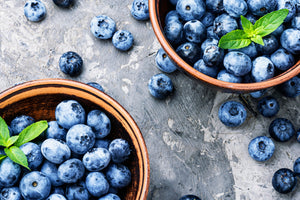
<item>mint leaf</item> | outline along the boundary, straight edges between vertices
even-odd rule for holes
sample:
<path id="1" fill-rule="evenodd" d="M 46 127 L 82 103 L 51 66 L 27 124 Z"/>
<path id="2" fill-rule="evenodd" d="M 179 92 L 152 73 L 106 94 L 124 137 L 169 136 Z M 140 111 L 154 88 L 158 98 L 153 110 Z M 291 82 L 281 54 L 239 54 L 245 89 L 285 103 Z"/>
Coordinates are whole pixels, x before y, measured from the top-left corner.
<path id="1" fill-rule="evenodd" d="M 15 146 L 20 147 L 21 145 L 26 143 L 36 138 L 41 134 L 48 128 L 48 124 L 46 120 L 42 120 L 34 123 L 30 125 L 24 129 L 23 129 L 19 135 L 19 136 L 18 140 L 14 143 Z"/>
<path id="2" fill-rule="evenodd" d="M 0 161 L 1 161 L 8 156 L 4 154 L 0 154 Z"/>
<path id="3" fill-rule="evenodd" d="M 221 37 L 221 38 L 219 42 L 219 47 L 225 49 L 237 49 L 242 48 L 248 46 L 251 42 L 251 41 L 243 30 L 234 30 Z"/>
<path id="4" fill-rule="evenodd" d="M 5 147 L 9 147 L 15 143 L 19 137 L 18 134 L 17 136 L 13 136 L 8 139 L 5 145 Z"/>
<path id="5" fill-rule="evenodd" d="M 30 170 L 29 166 L 28 168 L 28 163 L 27 158 L 23 151 L 19 148 L 15 146 L 13 146 L 9 148 L 5 148 L 4 150 L 7 156 L 14 162 Z"/>
<path id="6" fill-rule="evenodd" d="M 264 42 L 263 41 L 262 36 L 258 35 L 256 35 L 250 39 L 252 40 L 252 41 L 263 46 L 264 46 Z"/>
<path id="7" fill-rule="evenodd" d="M 275 11 L 274 11 L 265 15 L 259 19 L 258 19 L 254 25 L 254 33 L 255 35 L 259 35 L 262 37 L 268 35 L 274 31 L 283 23 L 289 12 L 289 10 L 287 9 L 283 9 Z"/>
<path id="8" fill-rule="evenodd" d="M 248 37 L 252 37 L 253 36 L 254 26 L 246 17 L 242 16 L 241 17 L 241 21 L 244 32 L 246 33 Z"/>
<path id="9" fill-rule="evenodd" d="M 1 146 L 5 146 L 6 141 L 8 140 L 10 136 L 8 127 L 5 121 L 1 116 L 0 118 L 0 144 Z"/>

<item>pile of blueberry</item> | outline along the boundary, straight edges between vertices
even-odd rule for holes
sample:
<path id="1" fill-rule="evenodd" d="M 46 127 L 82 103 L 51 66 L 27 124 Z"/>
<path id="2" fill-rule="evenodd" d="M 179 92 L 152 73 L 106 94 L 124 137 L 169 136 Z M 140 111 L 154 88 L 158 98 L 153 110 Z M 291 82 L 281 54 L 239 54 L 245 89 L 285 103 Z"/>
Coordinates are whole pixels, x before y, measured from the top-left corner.
<path id="1" fill-rule="evenodd" d="M 131 154 L 130 144 L 125 140 L 121 138 L 116 138 L 111 140 L 107 138 L 111 130 L 111 122 L 105 113 L 99 110 L 93 110 L 87 113 L 83 107 L 76 100 L 65 100 L 58 104 L 55 111 L 55 121 L 48 122 L 48 128 L 44 134 L 39 143 L 30 142 L 23 144 L 20 148 L 25 154 L 27 158 L 30 171 L 11 161 L 9 157 L 5 158 L 0 165 L 0 186 L 1 188 L 0 199 L 15 200 L 19 200 L 23 199 L 30 200 L 41 200 L 45 199 L 50 200 L 89 200 L 93 199 L 102 200 L 120 200 L 117 191 L 131 184 L 131 174 L 130 169 L 123 163 L 128 159 Z M 25 128 L 35 121 L 32 117 L 26 115 L 22 115 L 13 119 L 10 124 L 9 129 L 11 135 L 17 135 Z"/>

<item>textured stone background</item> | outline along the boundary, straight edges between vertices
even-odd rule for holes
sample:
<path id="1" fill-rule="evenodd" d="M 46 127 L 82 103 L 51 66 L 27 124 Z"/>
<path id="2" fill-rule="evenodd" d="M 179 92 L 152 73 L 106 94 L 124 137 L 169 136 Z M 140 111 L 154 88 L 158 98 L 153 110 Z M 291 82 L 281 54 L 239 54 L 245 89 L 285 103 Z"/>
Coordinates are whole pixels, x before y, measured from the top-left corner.
<path id="1" fill-rule="evenodd" d="M 147 83 L 151 76 L 160 72 L 155 65 L 155 55 L 160 46 L 154 35 L 150 21 L 140 22 L 133 19 L 130 14 L 131 0 L 117 1 L 101 0 L 78 0 L 75 6 L 69 10 L 60 9 L 53 4 L 51 0 L 44 0 L 48 12 L 46 19 L 39 23 L 33 23 L 28 21 L 23 14 L 24 0 L 1 0 L 0 8 L 0 89 L 4 90 L 18 83 L 31 80 L 45 78 L 62 78 L 71 79 L 60 71 L 58 65 L 59 58 L 64 52 L 72 50 L 80 54 L 84 61 L 84 71 L 80 76 L 73 79 L 84 83 L 92 81 L 100 83 L 104 88 L 107 94 L 114 98 L 130 113 L 140 127 L 148 148 L 151 168 L 151 181 L 148 198 L 152 200 L 175 200 L 185 194 L 193 193 L 206 200 L 278 200 L 282 199 L 295 200 L 300 199 L 300 185 L 293 193 L 286 195 L 281 195 L 274 191 L 271 184 L 272 175 L 278 169 L 283 167 L 292 168 L 294 160 L 300 156 L 300 145 L 295 138 L 291 141 L 283 144 L 276 143 L 276 150 L 272 159 L 264 163 L 257 163 L 249 157 L 247 150 L 248 143 L 253 138 L 260 135 L 268 135 L 268 126 L 273 119 L 267 119 L 260 116 L 254 117 L 249 111 L 247 121 L 241 127 L 230 129 L 221 124 L 217 116 L 218 107 L 224 102 L 230 99 L 239 100 L 237 95 L 218 92 L 201 85 L 179 72 L 170 75 L 176 88 L 174 95 L 164 101 L 159 101 L 151 97 L 148 92 Z M 100 41 L 93 37 L 89 29 L 90 21 L 95 15 L 104 14 L 111 17 L 116 21 L 118 29 L 127 29 L 133 33 L 135 40 L 134 47 L 128 52 L 118 52 L 109 41 Z M 300 97 L 293 99 L 284 98 L 273 89 L 267 91 L 279 99 L 281 109 L 277 116 L 289 118 L 294 124 L 296 128 L 300 128 Z M 249 95 L 245 95 L 255 108 L 256 102 Z"/>

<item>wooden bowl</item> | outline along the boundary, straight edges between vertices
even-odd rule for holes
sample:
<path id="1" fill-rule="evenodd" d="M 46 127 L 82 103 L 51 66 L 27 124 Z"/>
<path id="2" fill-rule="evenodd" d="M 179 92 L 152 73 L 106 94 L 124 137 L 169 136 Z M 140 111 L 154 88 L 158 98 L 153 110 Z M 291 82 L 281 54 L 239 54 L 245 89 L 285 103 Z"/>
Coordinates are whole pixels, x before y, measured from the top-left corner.
<path id="1" fill-rule="evenodd" d="M 42 79 L 19 84 L 0 93 L 0 114 L 6 121 L 9 124 L 12 119 L 17 116 L 23 114 L 31 116 L 37 120 L 55 120 L 55 108 L 62 100 L 73 99 L 78 101 L 85 109 L 86 113 L 94 109 L 98 109 L 104 111 L 111 120 L 112 129 L 108 139 L 121 138 L 125 139 L 131 144 L 132 153 L 128 161 L 124 163 L 130 170 L 132 174 L 132 179 L 131 184 L 119 192 L 121 199 L 132 200 L 146 200 L 149 186 L 149 179 L 150 169 L 147 149 L 142 135 L 138 127 L 133 119 L 124 108 L 113 99 L 104 93 L 86 84 L 74 81 L 61 79 Z"/>
<path id="2" fill-rule="evenodd" d="M 164 23 L 165 17 L 167 13 L 175 8 L 169 2 L 169 0 L 149 0 L 149 10 L 151 23 L 155 34 L 162 47 L 173 61 L 175 62 L 182 71 L 192 77 L 201 82 L 225 92 L 231 92 L 246 93 L 269 88 L 280 84 L 292 78 L 300 73 L 300 60 L 293 67 L 271 79 L 262 82 L 252 83 L 233 83 L 221 81 L 206 75 L 198 71 L 191 66 L 179 57 L 171 45 L 168 41 L 163 32 Z"/>

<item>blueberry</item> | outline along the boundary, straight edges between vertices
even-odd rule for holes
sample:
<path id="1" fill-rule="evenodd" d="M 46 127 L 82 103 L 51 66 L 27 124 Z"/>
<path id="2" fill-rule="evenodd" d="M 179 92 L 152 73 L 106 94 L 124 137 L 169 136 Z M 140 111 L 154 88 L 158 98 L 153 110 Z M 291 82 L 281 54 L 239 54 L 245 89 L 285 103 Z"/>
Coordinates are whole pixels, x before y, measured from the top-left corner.
<path id="1" fill-rule="evenodd" d="M 283 118 L 276 118 L 276 119 L 272 121 L 269 127 L 269 133 L 272 138 L 279 142 L 285 142 L 289 140 L 294 136 L 296 132 L 294 127 L 290 120 Z"/>
<path id="2" fill-rule="evenodd" d="M 186 62 L 191 65 L 192 65 L 197 61 L 200 59 L 201 55 L 201 50 L 198 45 L 190 42 L 187 42 L 182 44 L 176 49 L 176 53 Z"/>
<path id="3" fill-rule="evenodd" d="M 20 115 L 22 116 L 18 116 L 12 120 L 10 126 L 12 133 L 12 135 L 17 135 L 24 129 L 28 126 L 34 123 L 35 121 L 32 117 L 25 115 Z"/>
<path id="4" fill-rule="evenodd" d="M 169 0 L 170 3 L 174 6 L 176 6 L 178 0 Z"/>
<path id="5" fill-rule="evenodd" d="M 166 22 L 164 29 L 164 31 L 165 35 L 169 42 L 173 45 L 177 45 L 181 43 L 182 43 L 184 37 L 183 36 L 183 25 L 181 21 L 177 20 L 171 20 L 171 17 L 170 20 Z"/>
<path id="6" fill-rule="evenodd" d="M 295 28 L 299 30 L 300 28 L 300 12 L 292 19 L 291 26 L 293 28 Z"/>
<path id="7" fill-rule="evenodd" d="M 83 61 L 79 54 L 75 53 L 77 52 L 68 51 L 61 56 L 59 60 L 59 66 L 61 71 L 66 74 L 72 77 L 74 77 L 80 75 L 82 71 L 83 65 Z"/>
<path id="8" fill-rule="evenodd" d="M 109 193 L 99 198 L 98 200 L 121 200 L 121 198 L 115 194 L 111 193 Z"/>
<path id="9" fill-rule="evenodd" d="M 148 0 L 133 0 L 130 11 L 132 16 L 137 20 L 148 20 L 149 18 L 149 13 Z"/>
<path id="10" fill-rule="evenodd" d="M 124 165 L 120 164 L 112 164 L 110 165 L 109 165 L 107 170 L 106 173 L 106 177 L 109 183 L 112 187 L 119 188 L 123 188 L 129 185 L 131 181 L 131 173 L 129 169 Z"/>
<path id="11" fill-rule="evenodd" d="M 237 49 L 232 49 L 232 50 L 230 49 L 229 51 L 238 51 L 243 53 L 247 55 L 252 59 L 256 58 L 258 54 L 257 49 L 255 43 L 252 42 L 249 46 L 243 48 Z"/>
<path id="12" fill-rule="evenodd" d="M 224 12 L 225 11 L 223 3 L 223 0 L 206 0 L 206 9 L 211 12 L 215 14 L 219 14 Z"/>
<path id="13" fill-rule="evenodd" d="M 300 0 L 295 0 L 296 7 L 297 11 L 297 13 L 300 13 Z"/>
<path id="14" fill-rule="evenodd" d="M 237 51 L 233 51 L 228 53 L 227 53 L 225 57 L 224 58 L 224 66 L 226 70 L 236 76 L 243 76 L 250 72 L 252 67 L 252 65 L 251 58 L 247 55 L 241 52 Z"/>
<path id="15" fill-rule="evenodd" d="M 204 15 L 206 10 L 205 3 L 203 0 L 178 0 L 177 4 L 176 5 L 176 9 L 178 13 L 182 20 L 187 21 L 193 20 L 195 19 L 200 20 L 203 15 Z"/>
<path id="16" fill-rule="evenodd" d="M 288 9 L 289 11 L 289 12 L 286 18 L 285 18 L 284 22 L 288 22 L 295 17 L 296 13 L 296 5 L 295 0 L 277 0 L 277 10 L 284 9 Z"/>
<path id="17" fill-rule="evenodd" d="M 116 30 L 116 25 L 115 21 L 111 18 L 105 15 L 98 15 L 100 16 L 96 16 L 91 20 L 90 25 L 90 27 L 91 31 L 96 38 L 103 39 L 109 39 L 112 37 Z"/>
<path id="18" fill-rule="evenodd" d="M 168 12 L 165 17 L 165 24 L 166 24 L 170 21 L 180 21 L 180 17 L 177 11 L 176 10 L 172 10 Z"/>
<path id="19" fill-rule="evenodd" d="M 53 187 L 53 186 L 52 184 L 51 190 L 51 194 L 58 194 L 65 195 L 65 188 L 63 186 Z"/>
<path id="20" fill-rule="evenodd" d="M 209 66 L 205 63 L 203 59 L 198 60 L 194 65 L 193 68 L 204 74 L 215 78 L 217 75 L 219 71 L 219 68 L 216 66 Z"/>
<path id="21" fill-rule="evenodd" d="M 257 44 L 257 50 L 260 54 L 269 55 L 276 51 L 278 49 L 279 45 L 279 44 L 275 36 L 271 35 L 270 35 L 263 37 L 264 46 L 259 44 Z"/>
<path id="22" fill-rule="evenodd" d="M 258 101 L 257 108 L 259 112 L 260 113 L 265 117 L 271 117 L 275 116 L 278 112 L 280 108 L 278 101 L 273 97 L 271 96 L 266 96 Z"/>
<path id="23" fill-rule="evenodd" d="M 274 173 L 272 180 L 272 184 L 274 189 L 278 192 L 284 194 L 286 194 L 290 192 L 295 188 L 297 180 L 296 182 L 296 179 L 295 174 L 289 169 L 285 168 L 281 168 Z"/>
<path id="24" fill-rule="evenodd" d="M 200 20 L 205 27 L 209 27 L 212 26 L 216 16 L 212 13 L 211 12 L 207 12 L 202 16 L 201 20 Z"/>
<path id="25" fill-rule="evenodd" d="M 174 89 L 172 81 L 167 75 L 160 73 L 151 77 L 148 83 L 148 87 L 150 94 L 154 97 L 158 99 L 164 99 L 168 97 L 173 91 Z"/>
<path id="26" fill-rule="evenodd" d="M 81 183 L 81 181 L 79 184 L 75 184 L 66 186 L 66 196 L 68 200 L 89 200 L 89 195 L 90 197 L 88 190 L 86 188 L 85 183 Z"/>
<path id="27" fill-rule="evenodd" d="M 248 8 L 250 12 L 254 15 L 259 16 L 264 16 L 266 14 L 271 12 L 275 10 L 277 5 L 277 0 L 247 0 Z"/>
<path id="28" fill-rule="evenodd" d="M 103 92 L 104 92 L 104 89 L 103 88 L 99 83 L 95 82 L 88 82 L 87 84 Z"/>
<path id="29" fill-rule="evenodd" d="M 194 195 L 189 194 L 187 195 L 182 196 L 179 200 L 201 200 L 199 197 Z"/>
<path id="30" fill-rule="evenodd" d="M 205 40 L 201 45 L 201 52 L 204 53 L 205 49 L 209 46 L 213 45 L 218 46 L 218 42 L 219 42 L 217 39 L 213 38 L 209 38 Z"/>
<path id="31" fill-rule="evenodd" d="M 289 80 L 279 85 L 278 88 L 279 92 L 283 94 L 284 96 L 294 98 L 300 95 L 300 78 L 296 76 Z"/>
<path id="32" fill-rule="evenodd" d="M 219 118 L 224 125 L 231 127 L 235 127 L 241 125 L 245 121 L 247 116 L 247 112 L 242 104 L 238 102 L 234 101 L 227 101 L 220 106 L 218 113 Z"/>
<path id="33" fill-rule="evenodd" d="M 275 145 L 273 141 L 269 138 L 265 136 L 259 136 L 251 140 L 248 146 L 248 151 L 250 156 L 255 160 L 260 162 L 269 160 L 272 156 L 274 152 L 275 148 Z"/>
<path id="34" fill-rule="evenodd" d="M 85 184 L 86 182 L 86 187 L 90 194 L 95 197 L 99 197 L 107 193 L 109 189 L 109 184 L 105 177 L 103 173 L 99 172 L 90 172 L 86 177 Z"/>
<path id="35" fill-rule="evenodd" d="M 54 4 L 58 6 L 59 7 L 64 8 L 68 8 L 74 5 L 74 0 L 53 0 Z"/>
<path id="36" fill-rule="evenodd" d="M 155 59 L 156 64 L 157 68 L 163 72 L 167 73 L 171 73 L 177 70 L 177 66 L 176 65 L 170 58 L 166 53 L 163 48 L 160 48 L 157 53 Z"/>
<path id="37" fill-rule="evenodd" d="M 22 200 L 22 197 L 20 191 L 18 187 L 10 187 L 8 188 L 4 188 L 1 190 L 0 197 L 1 200 Z"/>
<path id="38" fill-rule="evenodd" d="M 216 45 L 210 45 L 204 50 L 203 55 L 203 59 L 205 63 L 209 66 L 213 67 L 214 66 L 218 66 L 223 62 L 224 56 L 224 50 L 220 48 Z"/>
<path id="39" fill-rule="evenodd" d="M 77 101 L 73 100 L 65 100 L 63 101 L 57 105 L 55 112 L 55 117 L 58 124 L 62 127 L 68 129 L 72 127 L 72 126 L 76 124 L 80 124 L 85 123 L 86 116 L 85 115 L 85 111 L 84 109 Z"/>
<path id="40" fill-rule="evenodd" d="M 71 155 L 71 151 L 67 144 L 65 142 L 61 140 L 55 139 L 49 138 L 51 139 L 47 139 L 42 143 L 41 147 L 41 151 L 44 157 L 49 161 L 56 164 L 60 164 L 70 158 Z"/>
<path id="41" fill-rule="evenodd" d="M 20 146 L 20 149 L 23 151 L 27 158 L 28 166 L 31 170 L 35 170 L 42 164 L 43 160 L 43 156 L 40 149 L 39 145 L 36 144 L 32 142 L 28 142 Z"/>
<path id="42" fill-rule="evenodd" d="M 284 48 L 293 54 L 300 54 L 300 30 L 291 28 L 290 29 L 286 29 L 282 34 L 280 38 L 280 41 L 283 48 Z"/>
<path id="43" fill-rule="evenodd" d="M 112 42 L 114 47 L 121 51 L 125 51 L 129 50 L 132 46 L 134 41 L 133 35 L 128 31 L 124 30 L 117 30 L 119 31 L 115 32 L 112 38 Z"/>
<path id="44" fill-rule="evenodd" d="M 227 14 L 223 14 L 216 17 L 216 19 L 214 21 L 214 32 L 220 37 L 221 37 L 226 34 L 238 28 L 238 25 L 236 20 L 232 17 Z"/>
<path id="45" fill-rule="evenodd" d="M 91 127 L 88 126 L 83 124 L 79 124 L 72 126 L 67 133 L 66 140 L 67 144 L 71 150 L 73 152 L 77 154 L 85 154 L 88 150 L 92 148 L 95 142 L 95 135 Z"/>
<path id="46" fill-rule="evenodd" d="M 101 148 L 93 148 L 85 154 L 84 155 L 82 161 L 86 169 L 90 171 L 99 171 L 107 167 L 111 159 L 111 155 L 109 151 L 107 149 Z"/>
<path id="47" fill-rule="evenodd" d="M 274 76 L 275 68 L 274 70 L 274 65 L 270 59 L 265 56 L 259 56 L 261 57 L 257 57 L 252 63 L 252 69 L 251 73 L 253 78 L 255 82 L 260 82 L 271 78 Z"/>
<path id="48" fill-rule="evenodd" d="M 194 19 L 186 22 L 183 27 L 183 33 L 186 40 L 190 42 L 196 43 L 200 43 L 204 41 L 206 37 L 206 27 L 198 20 Z"/>
<path id="49" fill-rule="evenodd" d="M 283 24 L 281 24 L 273 33 L 272 31 L 272 36 L 273 34 L 276 38 L 280 39 L 281 34 L 282 34 L 285 29 L 285 25 Z"/>
<path id="50" fill-rule="evenodd" d="M 130 155 L 131 151 L 129 143 L 126 140 L 119 138 L 115 139 L 110 143 L 110 144 L 108 149 L 111 155 L 111 158 L 113 162 L 117 163 L 121 163 L 128 159 L 128 158 Z"/>
<path id="51" fill-rule="evenodd" d="M 300 174 L 300 157 L 298 157 L 295 161 L 293 166 L 293 170 L 296 175 L 299 176 Z"/>
<path id="52" fill-rule="evenodd" d="M 295 64 L 295 60 L 292 54 L 286 50 L 281 48 L 280 48 L 271 55 L 271 60 L 276 68 L 282 71 L 288 70 L 290 68 Z"/>
<path id="53" fill-rule="evenodd" d="M 296 133 L 297 137 L 297 140 L 300 144 L 300 127 Z"/>
<path id="54" fill-rule="evenodd" d="M 248 7 L 246 1 L 242 0 L 223 0 L 223 4 L 226 12 L 231 16 L 237 18 L 238 18 L 242 15 L 245 16 L 248 10 Z"/>
<path id="55" fill-rule="evenodd" d="M 110 120 L 105 113 L 99 110 L 93 110 L 89 112 L 87 116 L 87 125 L 91 127 L 94 133 L 96 138 L 99 139 L 106 137 L 110 133 L 111 129 L 111 122 Z"/>
<path id="56" fill-rule="evenodd" d="M 67 200 L 63 195 L 59 194 L 52 194 L 46 199 L 49 200 Z"/>
<path id="57" fill-rule="evenodd" d="M 85 168 L 83 164 L 80 160 L 75 158 L 71 158 L 63 163 L 58 167 L 58 169 L 57 173 L 60 180 L 65 183 L 75 183 L 83 177 L 85 170 Z"/>
<path id="58" fill-rule="evenodd" d="M 261 97 L 265 94 L 266 90 L 257 90 L 259 91 L 251 92 L 250 94 L 253 98 L 257 98 L 256 99 Z"/>
<path id="59" fill-rule="evenodd" d="M 242 81 L 242 77 L 239 77 L 232 74 L 228 72 L 224 69 L 225 70 L 220 70 L 217 76 L 217 79 L 222 81 L 234 83 L 241 83 Z"/>
<path id="60" fill-rule="evenodd" d="M 32 171 L 25 175 L 20 181 L 19 189 L 24 199 L 28 199 L 41 200 L 45 199 L 49 196 L 51 189 L 51 183 L 47 176 L 44 174 L 38 171 Z"/>
<path id="61" fill-rule="evenodd" d="M 213 25 L 208 27 L 207 26 L 207 30 L 206 28 L 207 32 L 206 35 L 207 33 L 207 38 L 210 38 L 208 39 L 213 38 L 219 40 L 220 38 L 216 33 L 214 30 L 215 30 Z"/>
<path id="62" fill-rule="evenodd" d="M 6 157 L 0 164 L 0 186 L 3 187 L 9 187 L 13 186 L 17 182 L 19 178 L 21 173 L 21 166 L 15 163 L 8 157 Z"/>
<path id="63" fill-rule="evenodd" d="M 108 149 L 109 145 L 111 141 L 108 139 L 96 139 L 95 142 L 94 146 L 92 147 L 97 148 L 103 148 Z"/>
<path id="64" fill-rule="evenodd" d="M 58 186 L 62 186 L 63 184 L 63 182 L 59 179 L 58 174 L 58 170 L 56 165 L 55 164 L 48 161 L 45 161 L 42 166 L 40 170 L 43 173 L 48 177 L 50 181 L 52 186 L 56 187 Z"/>
<path id="65" fill-rule="evenodd" d="M 24 10 L 24 14 L 29 21 L 36 22 L 40 21 L 44 19 L 46 15 L 46 8 L 44 4 L 44 3 L 39 0 L 29 0 L 25 3 Z"/>
<path id="66" fill-rule="evenodd" d="M 58 121 L 52 121 L 48 122 L 48 127 L 46 131 L 46 138 L 50 138 L 57 139 L 65 141 L 66 137 L 67 129 L 64 128 L 60 126 L 57 122 Z"/>

